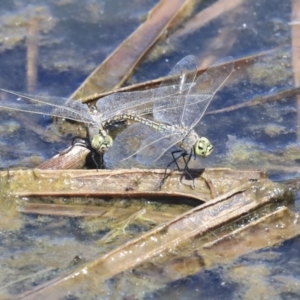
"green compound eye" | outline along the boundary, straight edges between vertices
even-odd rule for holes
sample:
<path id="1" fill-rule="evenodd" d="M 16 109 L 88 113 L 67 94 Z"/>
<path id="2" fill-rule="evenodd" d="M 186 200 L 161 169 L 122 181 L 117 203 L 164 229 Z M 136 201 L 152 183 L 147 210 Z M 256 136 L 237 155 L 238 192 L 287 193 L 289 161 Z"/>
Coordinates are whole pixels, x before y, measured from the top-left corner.
<path id="1" fill-rule="evenodd" d="M 196 155 L 201 157 L 205 157 L 209 156 L 212 152 L 213 150 L 213 146 L 207 138 L 203 137 L 201 137 L 197 142 L 195 146 L 195 153 Z"/>
<path id="2" fill-rule="evenodd" d="M 111 147 L 113 143 L 113 139 L 108 135 L 107 134 L 104 138 L 102 135 L 98 134 L 94 136 L 92 140 L 92 148 L 96 150 L 99 153 L 104 153 Z"/>

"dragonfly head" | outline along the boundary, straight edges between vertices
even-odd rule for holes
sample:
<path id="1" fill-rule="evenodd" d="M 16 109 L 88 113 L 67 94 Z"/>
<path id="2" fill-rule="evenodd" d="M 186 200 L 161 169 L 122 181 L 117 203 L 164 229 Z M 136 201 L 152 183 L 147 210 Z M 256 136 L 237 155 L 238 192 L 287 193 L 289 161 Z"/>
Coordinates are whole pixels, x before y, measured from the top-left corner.
<path id="1" fill-rule="evenodd" d="M 109 135 L 103 136 L 99 134 L 96 134 L 93 138 L 91 142 L 92 148 L 96 150 L 99 153 L 104 153 L 111 147 L 113 143 L 113 139 Z"/>
<path id="2" fill-rule="evenodd" d="M 194 150 L 196 155 L 202 157 L 206 157 L 210 155 L 211 154 L 213 150 L 213 146 L 207 138 L 203 137 L 200 137 L 194 147 Z"/>

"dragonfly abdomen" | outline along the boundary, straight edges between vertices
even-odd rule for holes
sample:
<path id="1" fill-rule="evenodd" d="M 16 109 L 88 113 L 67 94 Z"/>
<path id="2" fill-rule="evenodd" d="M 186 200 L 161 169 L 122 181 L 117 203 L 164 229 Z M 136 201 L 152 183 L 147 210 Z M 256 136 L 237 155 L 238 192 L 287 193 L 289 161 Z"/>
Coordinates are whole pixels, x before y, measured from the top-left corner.
<path id="1" fill-rule="evenodd" d="M 116 116 L 102 123 L 102 126 L 105 127 L 111 125 L 115 123 L 120 122 L 127 120 L 135 122 L 138 122 L 150 127 L 151 127 L 157 131 L 161 131 L 160 132 L 167 130 L 169 128 L 165 124 L 148 119 L 137 115 L 131 114 L 121 114 Z"/>

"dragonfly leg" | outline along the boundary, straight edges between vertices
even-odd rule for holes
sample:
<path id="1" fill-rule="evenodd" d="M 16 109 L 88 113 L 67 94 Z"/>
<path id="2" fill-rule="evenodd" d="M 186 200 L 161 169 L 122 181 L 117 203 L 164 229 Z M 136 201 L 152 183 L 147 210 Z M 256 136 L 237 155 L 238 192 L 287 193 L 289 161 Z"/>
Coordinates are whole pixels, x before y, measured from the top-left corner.
<path id="1" fill-rule="evenodd" d="M 193 176 L 190 174 L 189 170 L 188 165 L 192 157 L 193 153 L 192 149 L 189 154 L 186 152 L 185 151 L 182 155 L 183 161 L 184 159 L 185 164 L 182 175 L 181 176 L 180 181 L 181 181 L 184 174 L 188 175 L 188 176 L 193 182 L 193 187 L 195 187 L 195 184 Z M 186 157 L 186 156 L 188 156 L 187 160 Z"/>
<path id="2" fill-rule="evenodd" d="M 99 153 L 97 153 L 93 148 L 91 151 L 91 156 L 92 160 L 96 167 L 97 172 L 100 169 L 105 169 L 105 162 L 103 158 L 103 154 Z"/>
<path id="3" fill-rule="evenodd" d="M 183 157 L 183 160 L 185 155 L 186 155 L 186 151 L 182 150 L 176 150 L 171 153 L 173 158 L 173 159 L 167 166 L 167 168 L 173 164 L 174 162 L 176 165 L 178 170 L 180 170 L 180 168 L 177 162 L 180 157 Z M 173 155 L 177 153 L 179 153 L 181 154 L 176 157 Z"/>
<path id="4" fill-rule="evenodd" d="M 176 150 L 170 153 L 172 154 L 173 160 L 166 166 L 164 174 L 159 186 L 159 189 L 161 189 L 161 188 L 165 182 L 165 181 L 167 177 L 167 171 L 170 166 L 174 163 L 175 163 L 178 170 L 180 170 L 180 168 L 177 162 L 177 160 L 181 157 L 183 157 L 184 161 L 186 160 L 184 158 L 186 151 L 182 150 Z M 181 154 L 176 157 L 175 156 L 176 153 L 180 153 Z M 186 165 L 186 162 L 185 163 Z"/>

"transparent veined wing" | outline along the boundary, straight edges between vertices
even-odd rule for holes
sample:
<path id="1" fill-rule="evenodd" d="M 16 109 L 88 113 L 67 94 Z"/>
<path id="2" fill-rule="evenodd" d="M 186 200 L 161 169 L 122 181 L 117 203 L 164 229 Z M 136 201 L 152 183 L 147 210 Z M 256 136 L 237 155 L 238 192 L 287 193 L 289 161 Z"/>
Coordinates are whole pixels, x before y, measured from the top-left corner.
<path id="1" fill-rule="evenodd" d="M 233 57 L 225 57 L 215 63 L 202 74 L 198 77 L 195 83 L 192 87 L 189 93 L 186 97 L 186 102 L 182 117 L 181 124 L 186 127 L 191 129 L 195 127 L 197 123 L 201 120 L 215 94 L 225 82 L 232 72 L 234 68 L 234 62 Z M 196 101 L 198 96 L 201 101 Z"/>
<path id="2" fill-rule="evenodd" d="M 166 77 L 164 79 L 159 88 L 149 90 L 134 92 L 118 93 L 109 95 L 101 99 L 97 104 L 97 108 L 101 113 L 104 120 L 110 119 L 114 116 L 122 113 L 142 115 L 143 114 L 152 113 L 153 107 L 153 103 L 155 103 L 159 106 L 161 110 L 170 104 L 169 101 L 165 101 L 162 99 L 178 94 L 183 94 L 190 90 L 193 85 L 197 70 L 196 63 L 194 57 L 190 55 L 185 57 L 179 61 Z"/>
<path id="3" fill-rule="evenodd" d="M 145 139 L 144 139 L 140 147 L 136 153 L 137 161 L 142 164 L 147 165 L 152 164 L 157 161 L 174 146 L 180 141 L 184 138 L 185 134 L 181 132 L 177 132 L 171 131 L 162 133 L 157 131 Z"/>
<path id="4" fill-rule="evenodd" d="M 185 79 L 185 84 L 189 83 L 191 87 L 190 89 L 185 89 L 181 94 L 176 97 L 180 99 L 181 105 L 167 110 L 162 110 L 159 106 L 162 102 L 158 103 L 154 103 L 153 112 L 155 120 L 172 125 L 180 125 L 184 127 L 193 128 L 201 119 L 214 95 L 226 80 L 233 70 L 234 63 L 232 57 L 227 57 L 218 61 L 197 78 L 198 79 L 194 82 L 195 77 L 187 77 L 181 76 Z M 187 74 L 191 74 L 185 67 L 185 63 L 181 61 L 173 68 L 176 68 L 178 74 L 186 72 Z M 164 106 L 167 106 L 167 103 L 172 103 L 175 97 L 167 97 L 163 100 L 165 101 Z M 189 64 L 193 68 L 197 71 L 197 66 L 194 58 L 194 62 Z M 182 67 L 183 71 L 179 71 Z"/>
<path id="5" fill-rule="evenodd" d="M 105 154 L 105 159 L 106 165 L 110 168 L 118 168 L 143 167 L 164 167 L 170 162 L 170 158 L 169 154 L 165 155 L 162 155 L 161 146 L 163 144 L 154 144 L 156 153 L 159 153 L 160 158 L 156 157 L 152 160 L 146 155 L 147 151 L 140 151 L 143 143 L 151 136 L 155 136 L 160 139 L 161 135 L 156 130 L 148 126 L 141 123 L 134 123 L 127 128 L 119 134 L 117 136 L 114 140 L 114 144 Z M 174 150 L 179 148 L 177 146 Z M 148 151 L 149 155 L 151 153 Z"/>
<path id="6" fill-rule="evenodd" d="M 38 114 L 54 116 L 66 118 L 77 121 L 87 123 L 93 124 L 95 123 L 90 114 L 87 106 L 77 101 L 72 100 L 67 98 L 54 97 L 38 95 L 31 95 L 23 93 L 2 89 L 0 89 L 2 91 L 13 96 L 8 99 L 0 101 L 0 108 L 33 113 Z M 27 99 L 36 102 L 36 104 L 31 103 L 27 103 L 22 99 Z"/>
<path id="7" fill-rule="evenodd" d="M 106 165 L 110 168 L 117 168 L 115 167 L 123 168 L 132 167 L 137 165 L 137 160 L 131 155 L 134 153 L 140 148 L 141 143 L 150 133 L 150 136 L 153 132 L 152 128 L 142 124 L 138 123 L 134 123 L 118 134 L 114 140 L 113 146 L 106 152 L 104 157 Z"/>
<path id="8" fill-rule="evenodd" d="M 180 95 L 188 94 L 190 90 L 193 86 L 197 73 L 197 64 L 194 55 L 188 55 L 180 60 L 172 69 L 161 84 L 158 90 L 169 87 L 170 91 L 167 96 L 171 96 L 177 94 L 182 94 Z M 160 97 L 159 93 L 156 97 Z"/>
<path id="9" fill-rule="evenodd" d="M 101 123 L 112 118 L 116 115 L 134 113 L 140 115 L 150 113 L 152 112 L 152 103 L 172 93 L 177 93 L 179 89 L 190 89 L 191 85 L 175 86 L 165 86 L 160 88 L 143 91 L 111 94 L 103 98 L 98 101 L 97 106 L 99 113 L 98 115 L 91 115 L 87 106 L 78 100 L 76 101 L 69 98 L 55 97 L 39 95 L 32 95 L 4 89 L 0 89 L 2 91 L 18 97 L 15 98 L 11 98 L 10 101 L 0 101 L 0 107 L 8 109 L 33 113 L 61 117 L 100 126 Z M 26 103 L 21 99 L 28 99 L 39 104 Z"/>
<path id="10" fill-rule="evenodd" d="M 171 85 L 179 87 L 176 95 L 170 95 L 159 101 L 153 103 L 153 114 L 156 121 L 171 125 L 178 125 L 183 113 L 184 108 L 186 100 L 185 95 L 189 94 L 190 91 L 193 86 L 196 77 L 197 71 L 197 65 L 194 56 L 190 55 L 185 57 L 176 64 L 170 73 L 165 81 L 161 83 L 161 87 Z M 182 88 L 185 86 L 187 88 Z"/>
<path id="11" fill-rule="evenodd" d="M 193 81 L 195 74 L 195 70 L 192 56 L 188 56 L 180 61 L 180 68 L 175 66 L 159 88 L 144 91 L 121 93 L 112 94 L 98 100 L 97 107 L 100 113 L 91 115 L 87 106 L 79 101 L 75 101 L 68 98 L 53 97 L 40 95 L 33 95 L 2 89 L 1 90 L 9 94 L 22 98 L 28 99 L 40 104 L 26 103 L 15 98 L 5 102 L 1 101 L 0 106 L 3 108 L 40 114 L 62 117 L 99 126 L 103 122 L 112 118 L 117 115 L 130 113 L 140 115 L 152 112 L 153 102 L 158 102 L 165 97 L 189 90 L 193 87 L 189 84 Z M 159 104 L 161 110 L 166 109 L 165 104 Z M 182 107 L 183 103 L 178 101 L 177 105 Z M 185 78 L 192 78 L 187 80 Z"/>
<path id="12" fill-rule="evenodd" d="M 87 105 L 69 98 L 55 97 L 40 95 L 33 95 L 4 89 L 0 89 L 1 91 L 14 96 L 4 101 L 0 101 L 0 107 L 7 109 L 32 113 L 66 118 L 77 121 L 91 124 L 99 126 L 103 122 L 113 117 L 118 114 L 127 113 L 134 111 L 138 114 L 148 113 L 152 111 L 152 107 L 145 108 L 147 103 L 152 103 L 153 99 L 154 91 L 152 90 L 137 92 L 121 93 L 113 94 L 99 100 L 98 103 L 99 114 L 95 114 L 91 115 Z M 157 92 L 161 95 L 170 92 L 170 89 L 164 88 Z M 36 103 L 27 103 L 22 99 L 27 99 Z"/>

